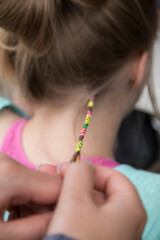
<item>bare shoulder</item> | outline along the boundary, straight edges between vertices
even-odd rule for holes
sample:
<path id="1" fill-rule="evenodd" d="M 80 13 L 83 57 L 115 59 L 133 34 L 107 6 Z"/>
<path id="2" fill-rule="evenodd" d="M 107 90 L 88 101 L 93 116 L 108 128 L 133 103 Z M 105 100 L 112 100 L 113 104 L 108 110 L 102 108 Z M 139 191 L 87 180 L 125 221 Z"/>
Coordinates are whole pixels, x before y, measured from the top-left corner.
<path id="1" fill-rule="evenodd" d="M 20 119 L 20 116 L 15 113 L 10 109 L 8 108 L 6 108 L 1 111 L 0 112 L 0 147 L 2 144 L 2 142 L 8 129 L 12 124 L 13 123 L 17 120 Z"/>

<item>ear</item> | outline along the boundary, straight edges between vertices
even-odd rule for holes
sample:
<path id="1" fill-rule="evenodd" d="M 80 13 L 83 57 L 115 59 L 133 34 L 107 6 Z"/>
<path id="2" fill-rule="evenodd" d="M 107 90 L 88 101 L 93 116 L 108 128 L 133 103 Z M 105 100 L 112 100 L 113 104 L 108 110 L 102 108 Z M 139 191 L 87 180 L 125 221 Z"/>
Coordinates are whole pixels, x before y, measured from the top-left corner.
<path id="1" fill-rule="evenodd" d="M 133 84 L 133 87 L 137 87 L 142 86 L 144 78 L 144 76 L 146 68 L 148 57 L 148 51 L 146 51 L 142 53 L 138 58 L 137 60 L 136 58 L 133 68 L 133 72 L 132 72 L 133 74 L 132 79 L 135 79 L 131 81 L 134 83 Z"/>

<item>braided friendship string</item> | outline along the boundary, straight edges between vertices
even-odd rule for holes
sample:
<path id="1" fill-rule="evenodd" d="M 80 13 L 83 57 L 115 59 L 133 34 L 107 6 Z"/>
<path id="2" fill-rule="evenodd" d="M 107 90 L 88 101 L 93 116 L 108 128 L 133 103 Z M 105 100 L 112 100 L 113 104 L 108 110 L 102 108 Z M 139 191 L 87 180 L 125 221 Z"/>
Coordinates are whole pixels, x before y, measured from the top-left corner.
<path id="1" fill-rule="evenodd" d="M 73 156 L 72 161 L 71 159 L 71 163 L 74 162 L 78 162 L 80 159 L 80 155 L 83 144 L 83 142 L 85 135 L 87 131 L 88 126 L 90 125 L 92 114 L 93 109 L 94 105 L 95 98 L 94 97 L 92 98 L 91 99 L 88 104 L 88 110 L 84 124 L 81 130 L 77 145 L 75 153 Z"/>

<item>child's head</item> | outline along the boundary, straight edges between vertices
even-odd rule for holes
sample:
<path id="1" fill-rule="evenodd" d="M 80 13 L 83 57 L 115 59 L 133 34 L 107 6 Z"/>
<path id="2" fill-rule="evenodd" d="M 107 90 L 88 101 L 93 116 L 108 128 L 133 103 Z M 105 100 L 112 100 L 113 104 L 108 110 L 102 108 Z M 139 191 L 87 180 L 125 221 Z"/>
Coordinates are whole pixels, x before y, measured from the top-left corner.
<path id="1" fill-rule="evenodd" d="M 12 66 L 14 70 L 16 79 L 28 98 L 38 100 L 46 100 L 65 99 L 72 94 L 73 90 L 83 86 L 88 91 L 88 97 L 98 94 L 100 95 L 105 88 L 111 92 L 119 80 L 117 76 L 124 76 L 123 72 L 126 67 L 136 59 L 140 58 L 143 53 L 151 51 L 157 28 L 157 20 L 156 1 L 152 0 L 50 0 L 0 0 L 0 26 L 8 32 L 0 32 L 3 39 L 3 43 L 9 46 L 15 46 L 14 51 L 5 50 L 1 53 L 3 68 L 8 71 L 8 63 Z"/>

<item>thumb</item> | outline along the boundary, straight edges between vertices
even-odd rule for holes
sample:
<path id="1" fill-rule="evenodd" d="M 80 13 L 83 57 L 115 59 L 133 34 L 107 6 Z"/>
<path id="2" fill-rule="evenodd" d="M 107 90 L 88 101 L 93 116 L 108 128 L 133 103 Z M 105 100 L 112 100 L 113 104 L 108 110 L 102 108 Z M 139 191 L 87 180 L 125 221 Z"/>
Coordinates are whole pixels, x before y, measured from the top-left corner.
<path id="1" fill-rule="evenodd" d="M 61 197 L 62 199 L 64 195 L 64 199 L 68 198 L 74 200 L 74 198 L 77 202 L 78 198 L 80 201 L 85 198 L 87 197 L 87 198 L 93 194 L 93 189 L 95 182 L 95 170 L 94 165 L 93 165 L 87 161 L 81 161 L 78 163 L 73 163 L 69 165 L 65 173 L 65 176 L 61 194 Z"/>

